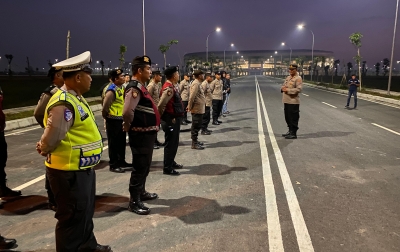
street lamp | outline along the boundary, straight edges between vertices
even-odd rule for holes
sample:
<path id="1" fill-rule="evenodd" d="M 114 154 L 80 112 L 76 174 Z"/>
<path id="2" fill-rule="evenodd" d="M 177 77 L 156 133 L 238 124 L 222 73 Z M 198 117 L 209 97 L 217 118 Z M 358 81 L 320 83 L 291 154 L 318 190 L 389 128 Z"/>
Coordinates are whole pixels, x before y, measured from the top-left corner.
<path id="1" fill-rule="evenodd" d="M 210 35 L 215 32 L 219 32 L 221 30 L 218 26 L 215 30 L 208 34 L 206 41 L 206 62 L 208 62 L 208 40 Z"/>
<path id="2" fill-rule="evenodd" d="M 224 69 L 226 66 L 225 55 L 226 47 L 224 50 Z M 234 47 L 234 44 L 233 43 L 229 46 Z"/>
<path id="3" fill-rule="evenodd" d="M 393 58 L 395 42 L 396 33 L 397 23 L 398 14 L 399 4 L 399 0 L 397 0 L 396 12 L 394 28 L 393 38 L 392 47 L 391 56 L 391 60 L 390 61 L 392 65 L 393 63 Z M 390 91 L 392 75 L 392 68 L 390 68 L 389 73 L 388 87 L 387 94 L 390 95 Z"/>
<path id="4" fill-rule="evenodd" d="M 312 82 L 313 70 L 314 58 L 313 58 L 314 42 L 314 34 L 312 30 L 310 29 L 309 29 L 312 34 L 313 38 L 312 45 L 312 57 L 311 72 L 311 80 Z M 305 25 L 299 25 L 297 26 L 300 30 L 301 29 L 305 28 Z"/>
<path id="5" fill-rule="evenodd" d="M 288 46 L 290 49 L 290 61 L 289 59 L 290 63 L 289 64 L 293 63 L 292 62 L 291 60 L 292 52 L 292 48 Z M 285 42 L 282 42 L 281 44 L 282 46 L 286 46 Z"/>

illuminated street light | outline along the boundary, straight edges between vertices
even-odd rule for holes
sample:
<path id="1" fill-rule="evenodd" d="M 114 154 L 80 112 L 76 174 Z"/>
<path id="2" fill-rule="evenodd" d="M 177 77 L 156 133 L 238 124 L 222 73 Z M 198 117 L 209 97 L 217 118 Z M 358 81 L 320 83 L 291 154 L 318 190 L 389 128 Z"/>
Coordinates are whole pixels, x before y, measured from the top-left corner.
<path id="1" fill-rule="evenodd" d="M 313 70 L 314 58 L 313 58 L 314 42 L 314 34 L 312 30 L 310 28 L 310 32 L 311 32 L 313 37 L 312 46 L 312 57 L 311 72 L 311 80 L 312 82 Z M 301 29 L 305 28 L 305 25 L 301 24 L 297 26 L 300 30 Z"/>
<path id="2" fill-rule="evenodd" d="M 221 28 L 217 27 L 215 30 L 208 34 L 206 41 L 206 62 L 208 62 L 208 40 L 210 35 L 215 32 L 220 32 L 221 30 Z"/>

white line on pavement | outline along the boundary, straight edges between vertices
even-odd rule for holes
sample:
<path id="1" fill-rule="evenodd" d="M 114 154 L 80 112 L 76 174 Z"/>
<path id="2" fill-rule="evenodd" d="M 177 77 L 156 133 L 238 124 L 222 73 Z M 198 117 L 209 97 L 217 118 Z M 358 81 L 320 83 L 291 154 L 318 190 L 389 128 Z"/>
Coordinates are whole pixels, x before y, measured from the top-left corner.
<path id="1" fill-rule="evenodd" d="M 337 107 L 328 103 L 324 102 L 321 102 L 324 104 L 334 108 L 338 108 Z"/>
<path id="2" fill-rule="evenodd" d="M 259 141 L 261 153 L 262 168 L 263 174 L 263 178 L 265 190 L 266 207 L 267 221 L 268 231 L 269 251 L 280 252 L 284 251 L 281 229 L 278 210 L 276 200 L 276 195 L 272 177 L 271 168 L 265 141 L 265 136 L 263 128 L 263 124 L 260 109 L 260 105 L 259 94 L 257 91 L 257 78 L 255 78 L 256 84 L 256 97 L 257 109 L 258 123 Z"/>
<path id="3" fill-rule="evenodd" d="M 309 95 L 302 93 L 303 95 L 308 97 Z"/>
<path id="4" fill-rule="evenodd" d="M 7 134 L 5 134 L 5 136 L 18 135 L 21 133 L 28 132 L 26 131 L 31 131 L 36 129 L 40 129 L 41 127 L 39 126 L 35 126 L 37 127 L 34 127 L 27 129 L 11 133 Z"/>
<path id="5" fill-rule="evenodd" d="M 256 76 L 256 85 L 258 89 L 260 96 L 262 107 L 267 128 L 271 143 L 277 163 L 282 182 L 286 196 L 293 224 L 295 231 L 300 252 L 313 252 L 314 250 L 311 239 L 300 208 L 299 203 L 297 198 L 284 161 L 283 157 L 281 153 L 274 134 L 268 115 L 262 94 Z"/>
<path id="6" fill-rule="evenodd" d="M 400 133 L 385 127 L 378 124 L 372 123 L 371 124 L 378 127 L 379 127 L 388 131 L 395 134 L 400 135 Z"/>

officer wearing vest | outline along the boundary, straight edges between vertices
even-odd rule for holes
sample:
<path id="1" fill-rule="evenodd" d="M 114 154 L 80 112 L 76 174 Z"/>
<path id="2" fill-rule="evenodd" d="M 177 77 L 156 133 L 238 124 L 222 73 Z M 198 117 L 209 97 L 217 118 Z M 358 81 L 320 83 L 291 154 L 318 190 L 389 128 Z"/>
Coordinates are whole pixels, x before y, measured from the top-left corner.
<path id="1" fill-rule="evenodd" d="M 152 98 L 155 104 L 158 105 L 160 92 L 161 86 L 162 75 L 160 71 L 154 71 L 153 73 L 153 77 L 147 87 L 148 91 Z M 158 141 L 157 136 L 154 144 L 154 149 L 159 149 L 159 146 L 163 145 Z"/>
<path id="2" fill-rule="evenodd" d="M 221 73 L 219 72 L 215 72 L 215 80 L 211 82 L 210 86 L 212 94 L 213 99 L 212 102 L 212 107 L 213 111 L 212 113 L 213 121 L 212 125 L 219 125 L 223 121 L 219 121 L 218 118 L 219 117 L 222 110 L 223 102 L 223 83 L 221 79 Z"/>
<path id="3" fill-rule="evenodd" d="M 130 198 L 128 210 L 140 215 L 145 215 L 150 213 L 150 209 L 145 206 L 142 201 L 155 199 L 159 196 L 155 193 L 150 193 L 146 191 L 146 180 L 149 173 L 151 164 L 154 144 L 160 123 L 160 118 L 157 107 L 147 89 L 144 85 L 150 79 L 151 73 L 151 59 L 147 56 L 137 57 L 133 59 L 132 66 L 133 80 L 127 85 L 124 96 L 125 100 L 123 112 L 123 123 L 124 131 L 128 132 L 129 138 L 129 143 L 132 153 L 132 161 L 133 169 L 131 175 L 129 186 Z"/>
<path id="4" fill-rule="evenodd" d="M 110 75 L 113 83 L 107 87 L 103 103 L 102 115 L 106 122 L 106 130 L 108 142 L 109 162 L 110 172 L 123 173 L 126 171 L 122 168 L 133 166 L 125 161 L 126 138 L 126 134 L 123 130 L 122 126 L 123 120 L 122 116 L 124 103 L 124 89 L 122 85 L 125 81 L 121 69 L 116 69 L 111 71 Z"/>
<path id="5" fill-rule="evenodd" d="M 94 115 L 82 94 L 90 90 L 92 69 L 90 67 L 91 55 L 89 51 L 52 65 L 57 69 L 63 69 L 64 86 L 53 95 L 46 107 L 44 121 L 45 131 L 36 146 L 38 153 L 47 157 L 45 163 L 46 167 L 46 174 L 49 180 L 51 188 L 54 193 L 57 206 L 55 217 L 58 221 L 55 228 L 56 246 L 56 251 L 112 251 L 109 246 L 103 246 L 98 244 L 93 232 L 93 221 L 96 187 L 94 166 L 100 162 L 103 148 L 102 137 L 96 124 Z"/>
<path id="6" fill-rule="evenodd" d="M 47 87 L 41 95 L 37 105 L 34 111 L 34 116 L 39 125 L 44 129 L 44 125 L 43 121 L 46 107 L 51 97 L 63 86 L 64 82 L 63 77 L 62 78 L 63 73 L 62 69 L 57 69 L 52 66 L 48 73 L 48 77 L 50 77 L 52 84 L 51 86 Z M 45 187 L 47 191 L 48 197 L 48 206 L 50 210 L 56 211 L 56 205 L 52 191 L 47 177 L 45 179 Z"/>
<path id="7" fill-rule="evenodd" d="M 176 163 L 175 158 L 179 143 L 179 138 L 181 121 L 184 114 L 184 110 L 181 98 L 179 94 L 179 91 L 175 85 L 176 85 L 179 79 L 179 74 L 177 66 L 168 67 L 164 72 L 167 80 L 163 86 L 160 95 L 160 100 L 158 105 L 158 109 L 161 116 L 161 124 L 162 128 L 165 133 L 164 162 L 164 166 L 163 173 L 167 175 L 180 175 L 180 173 L 174 169 L 179 169 L 183 167 L 183 165 Z"/>

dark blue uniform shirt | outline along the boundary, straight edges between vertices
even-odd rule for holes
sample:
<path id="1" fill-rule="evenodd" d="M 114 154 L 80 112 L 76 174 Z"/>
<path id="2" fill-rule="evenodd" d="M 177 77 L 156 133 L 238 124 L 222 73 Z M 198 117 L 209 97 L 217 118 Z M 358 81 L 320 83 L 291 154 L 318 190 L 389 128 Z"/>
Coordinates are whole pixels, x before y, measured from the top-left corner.
<path id="1" fill-rule="evenodd" d="M 350 79 L 348 82 L 348 83 L 350 86 L 349 85 L 349 90 L 352 91 L 357 90 L 357 88 L 356 84 L 360 84 L 359 80 L 356 78 L 354 79 Z"/>

